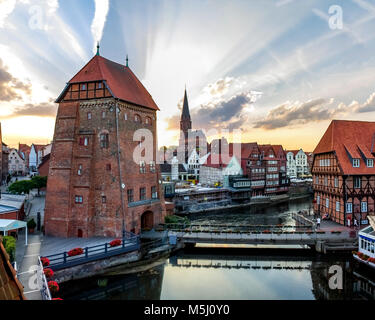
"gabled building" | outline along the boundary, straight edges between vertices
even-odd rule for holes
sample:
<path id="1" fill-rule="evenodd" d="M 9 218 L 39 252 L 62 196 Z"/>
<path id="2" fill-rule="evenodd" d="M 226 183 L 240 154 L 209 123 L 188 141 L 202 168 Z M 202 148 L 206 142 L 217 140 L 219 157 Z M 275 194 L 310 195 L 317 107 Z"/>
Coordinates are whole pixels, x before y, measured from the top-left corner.
<path id="1" fill-rule="evenodd" d="M 299 178 L 310 174 L 309 158 L 307 154 L 301 149 L 299 150 L 292 150 L 286 151 L 287 162 L 286 164 L 288 177 L 293 178 Z"/>
<path id="2" fill-rule="evenodd" d="M 27 172 L 26 165 L 25 161 L 19 152 L 15 149 L 11 149 L 8 158 L 8 162 L 9 174 L 14 175 L 26 175 Z"/>
<path id="3" fill-rule="evenodd" d="M 19 143 L 18 150 L 19 153 L 24 160 L 25 162 L 27 173 L 29 170 L 29 157 L 31 149 L 31 147 L 26 144 L 23 144 Z"/>
<path id="4" fill-rule="evenodd" d="M 8 146 L 4 143 L 2 143 L 2 160 L 1 167 L 2 165 L 1 176 L 2 183 L 3 183 L 8 180 L 7 179 L 9 172 L 9 162 L 8 164 L 9 158 L 9 153 L 10 151 Z"/>
<path id="5" fill-rule="evenodd" d="M 98 47 L 98 53 L 69 81 L 56 102 L 59 103 L 52 148 L 46 195 L 45 216 L 45 232 L 48 236 L 71 237 L 92 237 L 96 236 L 121 237 L 124 230 L 137 233 L 144 229 L 150 229 L 156 224 L 163 222 L 166 213 L 159 165 L 156 167 L 157 132 L 156 128 L 158 107 L 149 93 L 129 67 L 112 61 L 100 56 Z M 142 158 L 142 140 L 133 142 L 134 132 L 150 131 L 152 152 L 149 158 Z M 132 157 L 136 148 L 140 151 L 137 158 Z"/>
<path id="6" fill-rule="evenodd" d="M 375 156 L 375 122 L 355 121 L 333 120 L 324 134 L 314 151 L 314 159 L 312 168 L 314 197 L 314 212 L 322 216 L 328 216 L 333 220 L 343 225 L 352 226 L 355 220 L 361 225 L 368 225 L 368 215 L 374 215 L 375 197 L 375 170 L 374 166 Z"/>

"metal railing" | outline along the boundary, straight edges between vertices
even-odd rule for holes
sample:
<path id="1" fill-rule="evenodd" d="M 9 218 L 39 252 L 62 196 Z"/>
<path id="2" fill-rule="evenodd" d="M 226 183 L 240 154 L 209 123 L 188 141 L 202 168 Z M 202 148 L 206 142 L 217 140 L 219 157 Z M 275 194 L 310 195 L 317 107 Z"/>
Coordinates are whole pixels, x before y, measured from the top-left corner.
<path id="1" fill-rule="evenodd" d="M 83 254 L 78 255 L 74 256 L 69 256 L 67 251 L 60 253 L 52 255 L 44 256 L 49 259 L 50 263 L 49 267 L 54 271 L 75 266 L 89 262 L 102 259 L 107 258 L 125 253 L 134 251 L 139 250 L 140 246 L 140 241 L 139 236 L 129 232 L 125 232 L 125 238 L 122 238 L 121 245 L 117 246 L 111 246 L 109 242 L 102 244 L 83 248 Z"/>
<path id="2" fill-rule="evenodd" d="M 38 257 L 38 264 L 37 275 L 37 279 L 41 294 L 43 300 L 52 300 L 52 296 L 49 289 L 48 282 L 44 273 L 44 268 L 42 263 L 40 257 Z"/>

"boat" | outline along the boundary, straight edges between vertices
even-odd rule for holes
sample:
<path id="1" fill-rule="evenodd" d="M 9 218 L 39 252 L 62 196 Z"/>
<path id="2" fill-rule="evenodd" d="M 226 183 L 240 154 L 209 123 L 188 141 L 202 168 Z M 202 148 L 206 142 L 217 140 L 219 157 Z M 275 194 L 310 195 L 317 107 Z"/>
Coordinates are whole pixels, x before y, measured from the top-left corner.
<path id="1" fill-rule="evenodd" d="M 358 240 L 358 244 L 359 248 L 358 252 L 353 252 L 354 259 L 358 261 L 362 264 L 364 264 L 371 268 L 375 269 L 375 216 L 368 216 L 370 224 L 359 232 L 358 235 L 359 239 Z"/>

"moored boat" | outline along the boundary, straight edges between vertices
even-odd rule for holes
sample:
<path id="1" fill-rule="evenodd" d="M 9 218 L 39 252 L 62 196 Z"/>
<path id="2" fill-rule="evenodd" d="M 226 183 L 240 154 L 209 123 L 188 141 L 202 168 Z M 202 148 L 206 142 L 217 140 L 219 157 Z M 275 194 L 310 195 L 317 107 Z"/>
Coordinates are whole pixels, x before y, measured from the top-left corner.
<path id="1" fill-rule="evenodd" d="M 361 230 L 358 234 L 359 237 L 358 242 L 359 249 L 358 252 L 353 252 L 353 256 L 357 261 L 370 267 L 375 269 L 375 216 L 368 216 L 370 224 L 369 226 Z"/>

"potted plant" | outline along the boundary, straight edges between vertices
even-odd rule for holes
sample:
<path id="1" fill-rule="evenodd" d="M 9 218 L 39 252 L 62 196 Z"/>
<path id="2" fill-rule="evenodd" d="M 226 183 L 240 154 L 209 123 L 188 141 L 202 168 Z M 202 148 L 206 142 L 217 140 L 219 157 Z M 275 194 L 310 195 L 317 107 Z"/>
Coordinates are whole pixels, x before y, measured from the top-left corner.
<path id="1" fill-rule="evenodd" d="M 120 239 L 114 239 L 116 240 L 112 240 L 109 244 L 110 244 L 110 247 L 114 247 L 119 246 L 123 243 L 122 242 Z"/>
<path id="2" fill-rule="evenodd" d="M 81 255 L 85 252 L 84 251 L 82 248 L 76 248 L 71 250 L 67 253 L 69 257 L 71 257 Z"/>
<path id="3" fill-rule="evenodd" d="M 54 273 L 53 270 L 49 268 L 45 268 L 44 271 L 45 276 L 49 279 L 53 277 Z"/>
<path id="4" fill-rule="evenodd" d="M 40 259 L 44 267 L 46 267 L 50 265 L 50 261 L 49 259 L 45 257 L 41 257 L 41 259 Z"/>
<path id="5" fill-rule="evenodd" d="M 28 230 L 30 234 L 34 233 L 35 227 L 36 229 L 36 224 L 33 218 L 31 219 L 27 222 L 27 224 Z"/>
<path id="6" fill-rule="evenodd" d="M 59 286 L 57 282 L 55 281 L 49 281 L 48 284 L 49 289 L 52 295 L 56 294 L 59 290 Z"/>

